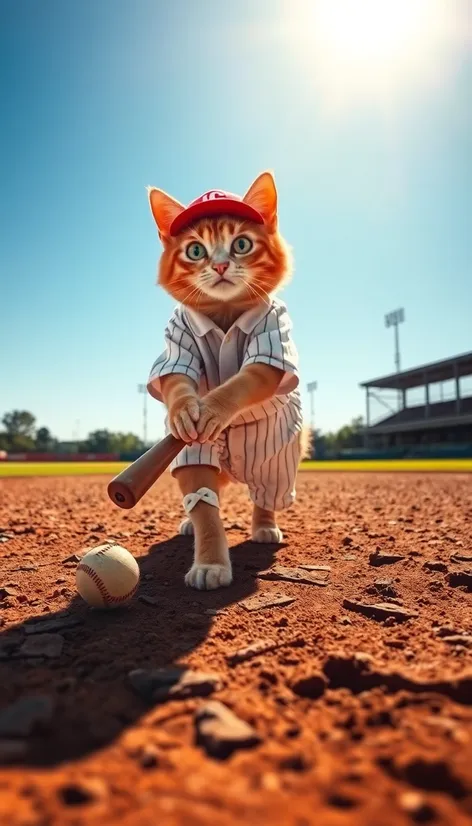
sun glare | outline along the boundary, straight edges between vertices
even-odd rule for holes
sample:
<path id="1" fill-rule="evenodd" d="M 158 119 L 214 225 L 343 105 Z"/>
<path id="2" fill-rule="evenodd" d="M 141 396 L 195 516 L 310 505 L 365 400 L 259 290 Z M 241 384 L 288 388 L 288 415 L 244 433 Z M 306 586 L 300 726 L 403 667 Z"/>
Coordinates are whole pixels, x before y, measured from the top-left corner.
<path id="1" fill-rule="evenodd" d="M 378 97 L 389 100 L 398 93 L 405 94 L 427 83 L 437 81 L 448 66 L 459 25 L 453 1 L 445 0 L 300 0 L 293 5 L 289 26 L 296 38 L 298 55 L 317 86 L 332 103 L 354 102 L 361 97 Z"/>

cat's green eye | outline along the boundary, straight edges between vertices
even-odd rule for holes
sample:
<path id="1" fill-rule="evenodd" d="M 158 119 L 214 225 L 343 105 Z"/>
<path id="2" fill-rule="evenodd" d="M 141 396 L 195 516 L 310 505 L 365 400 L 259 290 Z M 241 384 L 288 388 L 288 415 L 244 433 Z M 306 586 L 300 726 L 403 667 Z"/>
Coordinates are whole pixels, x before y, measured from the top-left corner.
<path id="1" fill-rule="evenodd" d="M 200 243 L 196 242 L 192 242 L 187 246 L 186 250 L 186 254 L 188 258 L 192 261 L 197 261 L 201 260 L 206 257 L 207 253 L 205 247 Z"/>
<path id="2" fill-rule="evenodd" d="M 244 236 L 240 236 L 234 240 L 232 244 L 232 252 L 237 255 L 246 255 L 251 251 L 253 247 L 253 243 L 248 237 Z"/>

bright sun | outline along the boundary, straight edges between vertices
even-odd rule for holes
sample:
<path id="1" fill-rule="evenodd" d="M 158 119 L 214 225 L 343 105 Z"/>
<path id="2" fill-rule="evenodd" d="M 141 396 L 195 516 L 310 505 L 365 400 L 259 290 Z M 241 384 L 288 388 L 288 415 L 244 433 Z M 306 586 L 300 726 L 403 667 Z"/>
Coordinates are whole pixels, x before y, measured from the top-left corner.
<path id="1" fill-rule="evenodd" d="M 313 74 L 316 84 L 335 104 L 365 97 L 390 98 L 399 92 L 403 94 L 423 83 L 437 80 L 446 67 L 459 22 L 455 17 L 454 2 L 447 0 L 297 0 L 293 0 L 289 25 L 297 41 L 297 51 L 305 67 Z"/>

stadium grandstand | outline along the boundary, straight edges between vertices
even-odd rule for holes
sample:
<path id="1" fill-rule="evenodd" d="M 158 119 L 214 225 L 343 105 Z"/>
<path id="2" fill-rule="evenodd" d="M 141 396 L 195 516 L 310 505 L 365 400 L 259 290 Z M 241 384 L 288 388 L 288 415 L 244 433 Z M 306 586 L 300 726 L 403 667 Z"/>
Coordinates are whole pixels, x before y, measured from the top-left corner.
<path id="1" fill-rule="evenodd" d="M 382 455 L 392 457 L 471 457 L 472 451 L 472 352 L 461 355 L 361 383 L 366 393 L 366 410 L 364 438 L 364 450 L 371 455 Z M 389 410 L 389 415 L 374 419 L 372 413 L 373 403 L 380 403 Z M 394 407 L 384 399 L 385 392 L 395 395 Z"/>

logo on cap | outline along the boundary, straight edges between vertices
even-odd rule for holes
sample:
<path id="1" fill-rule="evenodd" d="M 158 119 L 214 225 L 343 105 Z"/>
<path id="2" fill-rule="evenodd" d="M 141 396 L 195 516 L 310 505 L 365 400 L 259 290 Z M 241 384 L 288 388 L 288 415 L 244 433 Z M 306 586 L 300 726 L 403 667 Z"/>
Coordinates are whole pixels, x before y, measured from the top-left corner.
<path id="1" fill-rule="evenodd" d="M 218 199 L 227 197 L 226 193 L 221 191 L 211 191 L 204 194 L 201 199 L 204 202 Z"/>

